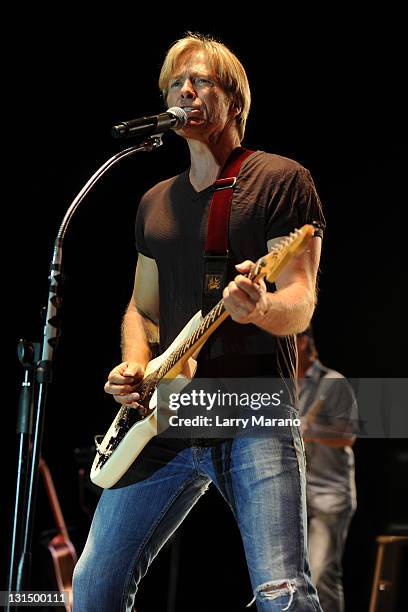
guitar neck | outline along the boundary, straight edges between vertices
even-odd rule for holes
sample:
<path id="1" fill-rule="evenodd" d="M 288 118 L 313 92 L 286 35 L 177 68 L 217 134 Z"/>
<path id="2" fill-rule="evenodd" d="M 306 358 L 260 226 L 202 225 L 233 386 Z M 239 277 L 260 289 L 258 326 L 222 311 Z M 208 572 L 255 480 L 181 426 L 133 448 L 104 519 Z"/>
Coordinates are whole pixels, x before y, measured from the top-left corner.
<path id="1" fill-rule="evenodd" d="M 67 529 L 57 495 L 51 475 L 48 467 L 44 460 L 40 457 L 40 468 L 44 481 L 45 486 L 50 503 L 55 522 L 59 531 L 67 540 L 69 539 Z"/>
<path id="2" fill-rule="evenodd" d="M 324 401 L 323 400 L 319 398 L 312 405 L 307 412 L 306 415 L 308 423 L 313 424 L 316 420 L 320 412 L 324 405 Z"/>
<path id="3" fill-rule="evenodd" d="M 185 362 L 200 349 L 210 336 L 229 315 L 224 307 L 222 299 L 204 318 L 198 327 L 177 349 L 172 352 L 161 366 L 157 372 L 158 378 L 171 377 L 177 375 Z"/>

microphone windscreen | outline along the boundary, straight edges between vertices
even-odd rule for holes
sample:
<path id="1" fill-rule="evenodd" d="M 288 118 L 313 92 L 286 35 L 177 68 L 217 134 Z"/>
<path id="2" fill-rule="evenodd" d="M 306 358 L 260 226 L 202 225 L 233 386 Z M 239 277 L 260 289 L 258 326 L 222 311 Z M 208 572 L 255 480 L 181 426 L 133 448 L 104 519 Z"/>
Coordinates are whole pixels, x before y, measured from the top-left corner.
<path id="1" fill-rule="evenodd" d="M 187 122 L 188 118 L 186 113 L 182 108 L 178 107 L 170 107 L 166 112 L 175 116 L 179 122 L 181 127 L 185 126 Z"/>

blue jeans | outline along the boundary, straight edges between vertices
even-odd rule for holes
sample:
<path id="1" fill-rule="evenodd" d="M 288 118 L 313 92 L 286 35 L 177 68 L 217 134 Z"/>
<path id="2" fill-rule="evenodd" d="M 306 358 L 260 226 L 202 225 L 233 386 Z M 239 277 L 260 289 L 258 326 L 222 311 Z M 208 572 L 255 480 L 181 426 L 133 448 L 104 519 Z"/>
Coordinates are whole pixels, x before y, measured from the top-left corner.
<path id="1" fill-rule="evenodd" d="M 306 543 L 305 461 L 302 441 L 297 426 L 279 428 L 279 435 L 242 435 L 209 447 L 179 445 L 181 449 L 174 448 L 175 441 L 153 439 L 137 459 L 137 482 L 124 487 L 104 491 L 96 510 L 87 542 L 74 574 L 74 612 L 119 612 L 132 609 L 138 583 L 148 570 L 149 565 L 211 483 L 215 484 L 234 514 L 242 537 L 257 610 L 262 611 L 321 612 L 316 591 L 311 582 L 307 558 Z"/>

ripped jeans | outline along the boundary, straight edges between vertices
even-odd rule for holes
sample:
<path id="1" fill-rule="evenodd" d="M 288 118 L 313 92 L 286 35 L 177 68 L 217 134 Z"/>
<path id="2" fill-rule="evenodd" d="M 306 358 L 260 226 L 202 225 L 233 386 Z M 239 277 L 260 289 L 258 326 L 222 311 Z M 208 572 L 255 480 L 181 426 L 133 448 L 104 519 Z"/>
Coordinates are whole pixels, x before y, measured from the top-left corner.
<path id="1" fill-rule="evenodd" d="M 311 583 L 306 550 L 305 462 L 302 442 L 297 426 L 279 428 L 279 435 L 242 436 L 207 447 L 183 444 L 177 449 L 172 441 L 156 438 L 149 443 L 135 463 L 137 473 L 133 474 L 135 482 L 127 486 L 104 491 L 97 507 L 85 548 L 74 572 L 74 612 L 123 612 L 132 609 L 138 584 L 154 558 L 210 484 L 214 483 L 233 512 L 241 533 L 254 596 L 258 611 L 322 612 L 315 589 Z"/>

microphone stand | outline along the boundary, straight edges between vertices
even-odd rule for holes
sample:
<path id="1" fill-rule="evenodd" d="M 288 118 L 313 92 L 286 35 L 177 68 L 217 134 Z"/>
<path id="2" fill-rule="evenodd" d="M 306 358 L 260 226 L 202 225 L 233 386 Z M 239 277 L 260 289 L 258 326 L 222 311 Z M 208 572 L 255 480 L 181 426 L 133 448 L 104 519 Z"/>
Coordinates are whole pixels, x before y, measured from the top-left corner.
<path id="1" fill-rule="evenodd" d="M 106 172 L 122 159 L 143 151 L 153 151 L 162 145 L 161 133 L 147 138 L 139 145 L 126 148 L 110 158 L 96 171 L 71 203 L 61 223 L 54 246 L 49 275 L 49 293 L 41 349 L 41 359 L 34 367 L 33 385 L 28 385 L 28 358 L 20 359 L 26 369 L 25 380 L 22 385 L 24 392 L 20 400 L 17 433 L 20 438 L 18 445 L 20 452 L 17 470 L 16 496 L 9 572 L 8 591 L 22 591 L 27 589 L 29 585 L 31 564 L 31 551 L 33 524 L 44 421 L 48 385 L 52 382 L 52 370 L 54 353 L 60 333 L 60 324 L 59 311 L 61 304 L 62 274 L 62 247 L 67 228 L 74 214 L 85 197 Z M 36 396 L 36 410 L 34 416 L 34 434 L 31 447 L 31 453 L 27 451 L 27 439 L 31 434 L 31 408 L 34 402 Z M 10 611 L 10 603 L 6 603 L 6 610 Z"/>

